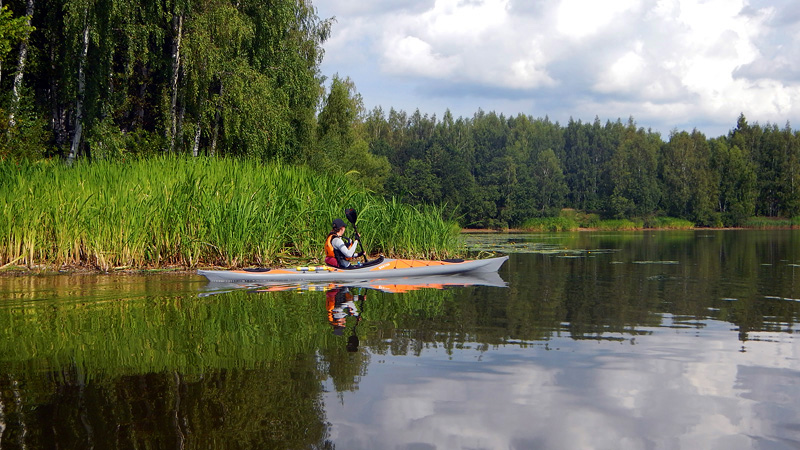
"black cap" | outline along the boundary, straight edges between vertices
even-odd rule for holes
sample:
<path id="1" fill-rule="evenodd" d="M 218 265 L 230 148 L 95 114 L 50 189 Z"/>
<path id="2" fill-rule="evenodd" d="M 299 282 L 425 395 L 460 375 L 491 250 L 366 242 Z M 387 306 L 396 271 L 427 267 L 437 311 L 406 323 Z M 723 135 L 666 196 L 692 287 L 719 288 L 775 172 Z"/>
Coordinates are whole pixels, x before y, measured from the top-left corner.
<path id="1" fill-rule="evenodd" d="M 341 219 L 339 218 L 337 218 L 333 220 L 333 227 L 336 228 L 341 228 L 346 227 L 346 226 L 345 222 Z"/>

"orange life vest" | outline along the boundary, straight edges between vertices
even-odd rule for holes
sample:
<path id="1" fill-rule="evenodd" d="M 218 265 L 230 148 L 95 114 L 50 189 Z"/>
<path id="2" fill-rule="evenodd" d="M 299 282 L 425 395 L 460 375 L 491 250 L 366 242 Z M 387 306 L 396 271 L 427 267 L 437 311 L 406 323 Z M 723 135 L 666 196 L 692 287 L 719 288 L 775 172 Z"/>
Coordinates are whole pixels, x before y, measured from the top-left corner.
<path id="1" fill-rule="evenodd" d="M 349 261 L 354 258 L 345 257 L 338 249 L 333 246 L 332 241 L 333 237 L 339 237 L 334 234 L 329 234 L 325 242 L 326 262 L 328 264 L 335 267 L 342 267 L 341 261 Z M 335 260 L 336 264 L 332 264 Z"/>

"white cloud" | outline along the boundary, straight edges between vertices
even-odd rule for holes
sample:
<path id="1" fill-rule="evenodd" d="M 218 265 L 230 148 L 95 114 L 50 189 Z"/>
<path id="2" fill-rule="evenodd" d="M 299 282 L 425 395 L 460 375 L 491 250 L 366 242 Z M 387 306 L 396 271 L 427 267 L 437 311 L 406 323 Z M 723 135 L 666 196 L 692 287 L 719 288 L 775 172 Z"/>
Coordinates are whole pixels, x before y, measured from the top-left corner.
<path id="1" fill-rule="evenodd" d="M 641 126 L 651 126 L 666 135 L 672 127 L 697 127 L 716 137 L 733 127 L 740 111 L 752 122 L 800 122 L 800 15 L 790 0 L 624 0 L 609 2 L 590 0 L 558 0 L 551 2 L 532 2 L 525 0 L 437 0 L 383 3 L 331 0 L 318 6 L 322 16 L 337 16 L 322 68 L 327 75 L 337 72 L 352 77 L 369 108 L 376 105 L 433 113 L 451 109 L 455 115 L 470 116 L 480 108 L 512 115 L 519 113 L 565 121 L 570 117 L 587 120 L 635 117 Z"/>
<path id="2" fill-rule="evenodd" d="M 516 20 L 510 16 L 510 6 L 507 0 L 480 0 L 468 2 L 461 0 L 438 0 L 431 9 L 420 15 L 402 14 L 392 17 L 392 26 L 386 28 L 377 50 L 381 69 L 388 74 L 404 76 L 423 76 L 441 80 L 517 89 L 525 89 L 551 85 L 555 83 L 545 70 L 547 56 L 537 36 L 523 36 L 515 31 L 521 29 L 508 26 Z"/>
<path id="3" fill-rule="evenodd" d="M 458 63 L 457 58 L 434 53 L 433 47 L 425 41 L 413 36 L 401 37 L 397 36 L 387 42 L 384 67 L 387 72 L 409 75 L 418 75 L 435 78 L 441 78 L 453 76 L 454 71 Z"/>
<path id="4" fill-rule="evenodd" d="M 569 38 L 578 39 L 589 37 L 603 29 L 613 28 L 620 16 L 636 8 L 640 2 L 635 0 L 598 1 L 594 0 L 560 0 L 559 4 L 556 23 L 556 31 Z"/>

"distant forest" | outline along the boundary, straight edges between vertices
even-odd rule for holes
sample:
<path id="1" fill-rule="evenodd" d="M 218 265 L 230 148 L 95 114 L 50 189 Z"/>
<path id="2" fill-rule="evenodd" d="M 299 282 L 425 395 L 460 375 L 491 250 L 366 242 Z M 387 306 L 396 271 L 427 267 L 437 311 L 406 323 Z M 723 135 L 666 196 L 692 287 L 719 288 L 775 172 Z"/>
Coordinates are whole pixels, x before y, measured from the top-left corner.
<path id="1" fill-rule="evenodd" d="M 599 213 L 608 218 L 667 216 L 686 219 L 703 226 L 735 226 L 754 215 L 794 217 L 800 213 L 800 135 L 787 126 L 748 124 L 743 114 L 729 135 L 710 139 L 698 131 L 673 131 L 665 143 L 660 134 L 636 126 L 634 120 L 585 123 L 571 120 L 566 125 L 522 115 L 511 117 L 480 111 L 470 119 L 454 118 L 448 112 L 439 120 L 416 112 L 410 116 L 392 109 L 386 117 L 380 109 L 371 112 L 364 121 L 365 136 L 373 153 L 387 158 L 392 168 L 385 184 L 387 192 L 412 203 L 450 204 L 456 207 L 463 225 L 478 227 L 518 226 L 528 218 L 554 216 L 564 207 Z"/>
<path id="2" fill-rule="evenodd" d="M 571 120 L 566 124 L 523 115 L 510 117 L 482 110 L 467 118 L 377 109 L 367 112 L 354 84 L 347 76 L 326 78 L 319 71 L 324 44 L 335 21 L 321 19 L 308 0 L 163 0 L 148 2 L 129 0 L 15 0 L 3 2 L 0 29 L 0 159 L 62 158 L 64 162 L 143 158 L 169 153 L 208 157 L 242 157 L 308 166 L 322 172 L 347 174 L 355 185 L 413 204 L 445 205 L 464 227 L 514 227 L 531 218 L 552 216 L 565 207 L 593 212 L 609 218 L 671 216 L 710 226 L 737 225 L 753 215 L 793 217 L 800 214 L 800 135 L 789 126 L 750 124 L 743 114 L 727 136 L 709 138 L 697 131 L 673 131 L 667 138 L 638 126 L 633 119 L 587 123 Z"/>

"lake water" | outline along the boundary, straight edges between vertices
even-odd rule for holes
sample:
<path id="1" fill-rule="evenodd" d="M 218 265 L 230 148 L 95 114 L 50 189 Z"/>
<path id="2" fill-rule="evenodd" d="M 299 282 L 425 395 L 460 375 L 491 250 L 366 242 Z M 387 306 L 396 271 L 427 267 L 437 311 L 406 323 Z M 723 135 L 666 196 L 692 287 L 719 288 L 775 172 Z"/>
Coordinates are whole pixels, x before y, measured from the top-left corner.
<path id="1" fill-rule="evenodd" d="M 469 245 L 512 255 L 499 272 L 502 281 L 455 279 L 450 286 L 329 285 L 212 287 L 195 275 L 105 275 L 0 277 L 0 449 L 77 448 L 561 449 L 800 449 L 800 346 L 795 338 L 800 303 L 800 231 L 746 231 L 711 231 L 469 235 Z"/>

